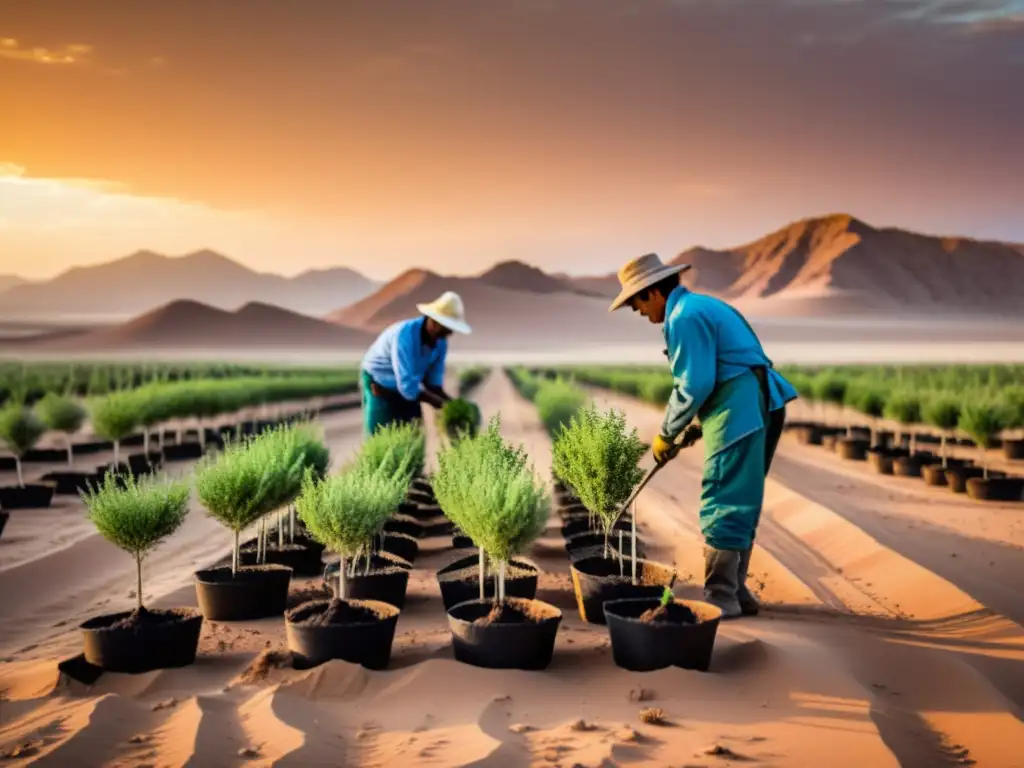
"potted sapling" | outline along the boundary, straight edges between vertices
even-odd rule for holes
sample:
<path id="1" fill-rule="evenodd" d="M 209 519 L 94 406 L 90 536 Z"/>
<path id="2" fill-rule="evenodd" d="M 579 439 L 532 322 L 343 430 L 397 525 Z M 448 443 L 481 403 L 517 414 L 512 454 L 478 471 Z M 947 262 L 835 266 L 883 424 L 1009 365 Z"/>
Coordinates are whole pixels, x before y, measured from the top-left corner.
<path id="1" fill-rule="evenodd" d="M 918 453 L 916 442 L 916 425 L 921 424 L 921 397 L 915 393 L 908 390 L 895 390 L 888 397 L 884 411 L 885 417 L 896 421 L 902 428 L 897 437 L 894 455 L 894 474 L 909 477 L 921 477 L 921 466 L 932 463 L 933 456 L 926 452 Z M 904 432 L 909 433 L 909 450 L 904 454 L 902 447 Z"/>
<path id="2" fill-rule="evenodd" d="M 715 640 L 722 613 L 721 609 L 707 602 L 677 599 L 669 587 L 663 587 L 662 596 L 617 599 L 604 603 L 604 610 L 609 630 L 613 659 L 617 666 L 632 671 L 652 671 L 673 666 L 685 669 L 704 671 L 709 669 Z"/>
<path id="3" fill-rule="evenodd" d="M 1007 428 L 1015 432 L 1014 437 L 1007 436 L 1002 443 L 1002 448 L 1006 459 L 1012 461 L 1024 459 L 1024 441 L 1021 437 L 1021 431 L 1024 427 L 1024 386 L 1009 386 L 1003 390 L 1002 395 L 1008 409 L 1009 417 Z"/>
<path id="4" fill-rule="evenodd" d="M 627 433 L 624 413 L 613 409 L 603 413 L 593 404 L 577 413 L 556 438 L 553 448 L 553 460 L 560 476 L 567 479 L 596 523 L 597 533 L 578 533 L 566 541 L 573 561 L 570 567 L 579 613 L 585 622 L 604 624 L 603 604 L 609 600 L 631 597 L 660 597 L 663 586 L 673 586 L 677 574 L 674 568 L 644 559 L 637 548 L 636 515 L 632 515 L 629 532 L 616 529 L 620 512 L 644 474 L 637 464 L 647 451 L 635 429 Z"/>
<path id="5" fill-rule="evenodd" d="M 188 483 L 147 478 L 137 483 L 130 475 L 121 483 L 109 474 L 102 484 L 82 494 L 90 519 L 104 538 L 134 557 L 136 566 L 136 606 L 134 610 L 96 616 L 80 625 L 84 640 L 85 662 L 109 672 L 140 673 L 156 669 L 187 666 L 195 660 L 203 618 L 199 612 L 192 608 L 149 609 L 144 605 L 143 566 L 145 558 L 159 542 L 179 529 L 188 512 L 190 491 Z"/>
<path id="6" fill-rule="evenodd" d="M 16 486 L 0 487 L 0 509 L 46 508 L 50 506 L 55 491 L 52 483 L 41 483 L 25 484 L 22 458 L 33 448 L 46 431 L 45 425 L 32 410 L 23 404 L 19 398 L 11 398 L 0 410 L 0 440 L 13 455 L 16 475 Z"/>
<path id="7" fill-rule="evenodd" d="M 1011 415 L 1003 401 L 990 396 L 964 404 L 959 418 L 959 428 L 975 442 L 979 452 L 980 476 L 975 472 L 965 472 L 966 480 L 966 492 L 973 498 L 981 500 L 996 500 L 1013 501 L 1020 500 L 1022 491 L 1020 478 L 1007 478 L 1002 472 L 997 475 L 989 470 L 988 465 L 989 458 L 988 451 L 994 448 L 999 435 L 1008 425 Z M 950 471 L 951 487 L 953 487 L 952 476 Z"/>
<path id="8" fill-rule="evenodd" d="M 939 430 L 940 438 L 940 463 L 924 466 L 922 472 L 927 485 L 938 487 L 947 485 L 946 473 L 952 463 L 955 466 L 964 466 L 964 462 L 950 459 L 948 455 L 948 438 L 958 426 L 960 415 L 960 402 L 953 394 L 944 392 L 937 392 L 924 400 L 921 409 L 921 416 L 923 421 Z"/>
<path id="9" fill-rule="evenodd" d="M 102 480 L 109 470 L 117 474 L 142 474 L 145 469 L 140 462 L 130 459 L 127 463 L 121 463 L 121 449 L 123 441 L 131 435 L 139 423 L 141 415 L 141 404 L 138 397 L 132 391 L 117 391 L 93 401 L 89 410 L 90 423 L 94 432 L 101 437 L 113 443 L 113 463 L 97 468 L 97 477 Z"/>
<path id="10" fill-rule="evenodd" d="M 289 649 L 296 667 L 307 668 L 332 659 L 340 659 L 372 669 L 384 669 L 388 664 L 400 608 L 385 601 L 361 598 L 348 588 L 351 566 L 358 572 L 361 558 L 369 565 L 372 558 L 372 541 L 406 491 L 407 479 L 399 474 L 355 463 L 341 473 L 318 480 L 309 472 L 304 479 L 302 491 L 296 502 L 297 513 L 313 537 L 341 556 L 334 599 L 305 602 L 286 613 L 286 629 Z M 406 580 L 409 572 L 402 571 Z"/>
<path id="11" fill-rule="evenodd" d="M 241 548 L 242 565 L 251 565 L 272 563 L 290 567 L 295 575 L 314 576 L 321 574 L 324 547 L 321 543 L 301 534 L 296 535 L 293 502 L 301 490 L 302 475 L 289 474 L 293 484 L 283 483 L 280 489 L 281 495 L 275 510 L 260 520 L 257 540 Z M 303 474 L 308 467 L 317 479 L 326 476 L 330 461 L 329 451 L 323 441 L 322 430 L 315 425 L 306 423 L 297 423 L 272 430 L 269 439 L 277 443 L 273 450 L 281 455 L 284 466 L 301 465 Z M 276 524 L 276 534 L 270 535 L 270 517 Z"/>
<path id="12" fill-rule="evenodd" d="M 562 613 L 547 602 L 509 595 L 508 582 L 520 579 L 535 579 L 536 572 L 517 572 L 514 556 L 523 552 L 543 531 L 550 511 L 550 499 L 521 447 L 515 448 L 501 439 L 499 418 L 494 416 L 484 433 L 456 442 L 438 456 L 438 468 L 434 476 L 434 489 L 443 509 L 479 549 L 480 583 L 486 583 L 486 561 L 497 571 L 494 596 L 467 600 L 448 609 L 455 659 L 486 668 L 542 669 L 549 666 Z"/>
<path id="13" fill-rule="evenodd" d="M 41 420 L 48 429 L 63 434 L 67 455 L 67 470 L 48 473 L 42 479 L 55 483 L 55 494 L 77 494 L 86 489 L 96 476 L 95 471 L 74 471 L 74 453 L 72 436 L 82 428 L 87 415 L 85 408 L 69 396 L 61 395 L 55 392 L 49 392 L 36 403 L 35 409 Z"/>
<path id="14" fill-rule="evenodd" d="M 870 451 L 873 456 L 881 455 L 876 442 L 877 420 L 882 414 L 885 401 L 883 393 L 873 382 L 853 380 L 846 388 L 844 395 L 844 404 L 869 418 L 870 422 L 868 435 L 855 433 L 852 427 L 848 427 L 847 434 L 837 442 L 837 451 L 842 459 L 861 461 L 867 460 Z"/>
<path id="15" fill-rule="evenodd" d="M 302 473 L 301 460 L 287 464 L 272 433 L 231 443 L 220 454 L 203 457 L 196 471 L 197 495 L 209 514 L 233 534 L 232 565 L 199 570 L 194 575 L 198 601 L 203 615 L 209 620 L 244 620 L 280 615 L 285 611 L 292 568 L 273 564 L 246 566 L 241 563 L 240 534 L 279 506 L 284 495 L 283 489 L 292 488 Z"/>
<path id="16" fill-rule="evenodd" d="M 844 403 L 847 384 L 846 379 L 833 371 L 826 370 L 815 376 L 812 384 L 815 400 L 821 404 L 823 414 L 822 443 L 827 449 L 834 449 L 836 445 L 840 434 L 847 431 L 847 428 L 834 428 L 829 425 L 828 407 L 831 406 L 840 412 L 839 421 L 844 421 L 841 409 Z"/>

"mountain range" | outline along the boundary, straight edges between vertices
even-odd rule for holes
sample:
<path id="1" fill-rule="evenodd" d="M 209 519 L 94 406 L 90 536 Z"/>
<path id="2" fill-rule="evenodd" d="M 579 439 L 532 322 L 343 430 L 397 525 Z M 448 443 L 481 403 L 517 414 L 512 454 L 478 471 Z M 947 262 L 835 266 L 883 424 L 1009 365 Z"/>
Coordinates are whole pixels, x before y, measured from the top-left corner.
<path id="1" fill-rule="evenodd" d="M 416 304 L 433 300 L 445 290 L 459 291 L 474 334 L 458 341 L 460 349 L 555 351 L 567 345 L 590 347 L 651 343 L 651 329 L 626 312 L 608 313 L 608 300 L 620 288 L 615 273 L 584 276 L 553 274 L 521 262 L 505 261 L 476 276 L 445 276 L 427 269 L 410 269 L 381 286 L 344 267 L 287 278 L 254 272 L 216 253 L 204 251 L 177 259 L 144 251 L 108 264 L 71 270 L 50 281 L 15 285 L 0 293 L 0 315 L 13 315 L 31 309 L 82 315 L 119 312 L 139 315 L 130 321 L 74 331 L 51 332 L 6 342 L 24 348 L 55 350 L 266 348 L 314 349 L 365 348 L 374 334 L 393 322 L 417 314 Z M 938 318 L 1000 315 L 1024 320 L 1024 245 L 927 236 L 896 229 L 878 229 L 845 214 L 798 221 L 747 245 L 725 250 L 690 248 L 670 260 L 692 265 L 683 278 L 689 286 L 730 299 L 756 321 L 778 316 L 817 319 L 857 315 L 875 320 L 911 315 Z"/>

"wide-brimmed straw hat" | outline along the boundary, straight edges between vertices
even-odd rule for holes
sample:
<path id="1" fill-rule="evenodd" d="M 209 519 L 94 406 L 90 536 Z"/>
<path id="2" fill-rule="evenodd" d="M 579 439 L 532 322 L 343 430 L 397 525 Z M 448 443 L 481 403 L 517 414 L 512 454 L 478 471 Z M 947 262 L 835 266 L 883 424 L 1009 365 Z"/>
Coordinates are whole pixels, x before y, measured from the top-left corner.
<path id="1" fill-rule="evenodd" d="M 638 293 L 665 278 L 690 269 L 692 265 L 686 264 L 673 265 L 663 263 L 658 255 L 654 253 L 649 253 L 628 262 L 620 269 L 617 276 L 621 287 L 620 292 L 609 307 L 609 313 L 619 309 Z"/>
<path id="2" fill-rule="evenodd" d="M 447 291 L 434 301 L 426 304 L 417 304 L 417 310 L 424 315 L 434 320 L 443 326 L 455 332 L 462 334 L 471 334 L 471 328 L 466 322 L 463 302 L 460 296 L 452 291 Z"/>

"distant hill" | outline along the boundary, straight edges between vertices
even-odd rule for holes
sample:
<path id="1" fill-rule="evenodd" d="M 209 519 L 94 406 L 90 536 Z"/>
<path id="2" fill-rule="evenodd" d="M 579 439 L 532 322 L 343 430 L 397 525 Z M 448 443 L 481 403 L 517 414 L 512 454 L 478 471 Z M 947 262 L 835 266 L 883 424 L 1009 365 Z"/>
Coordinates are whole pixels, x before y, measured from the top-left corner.
<path id="1" fill-rule="evenodd" d="M 571 277 L 560 275 L 550 275 L 537 267 L 518 261 L 505 261 L 497 264 L 479 276 L 479 281 L 500 288 L 537 293 L 552 293 L 567 292 L 593 296 L 600 296 L 604 295 L 599 288 L 592 288 L 587 285 L 587 278 L 578 281 Z"/>
<path id="2" fill-rule="evenodd" d="M 0 282 L 0 316 L 133 316 L 177 300 L 189 300 L 232 311 L 249 302 L 262 302 L 305 314 L 320 315 L 342 304 L 361 299 L 377 288 L 377 284 L 355 271 L 342 267 L 305 272 L 293 278 L 256 272 L 216 252 L 204 250 L 179 257 L 170 257 L 149 251 L 139 251 L 121 259 L 93 266 L 73 268 L 50 280 L 21 284 L 3 289 Z"/>
<path id="3" fill-rule="evenodd" d="M 2 292 L 13 287 L 24 284 L 29 281 L 16 275 L 0 274 L 0 292 Z"/>
<path id="4" fill-rule="evenodd" d="M 110 350 L 128 351 L 135 350 L 161 351 L 180 350 L 238 350 L 365 349 L 374 337 L 365 331 L 302 315 L 277 307 L 255 302 L 247 304 L 233 313 L 190 300 L 177 300 L 124 323 L 74 332 L 62 331 L 25 338 L 10 343 L 36 351 L 73 351 L 78 354 Z"/>
<path id="5" fill-rule="evenodd" d="M 700 289 L 764 308 L 789 303 L 822 303 L 822 309 L 851 308 L 860 303 L 864 308 L 894 310 L 947 311 L 961 309 L 1001 310 L 1024 315 L 1024 246 L 998 242 L 928 236 L 893 228 L 875 228 L 849 215 L 839 214 L 797 221 L 752 243 L 723 251 L 695 247 L 678 255 L 672 262 L 693 264 L 693 269 L 686 273 L 686 281 Z"/>

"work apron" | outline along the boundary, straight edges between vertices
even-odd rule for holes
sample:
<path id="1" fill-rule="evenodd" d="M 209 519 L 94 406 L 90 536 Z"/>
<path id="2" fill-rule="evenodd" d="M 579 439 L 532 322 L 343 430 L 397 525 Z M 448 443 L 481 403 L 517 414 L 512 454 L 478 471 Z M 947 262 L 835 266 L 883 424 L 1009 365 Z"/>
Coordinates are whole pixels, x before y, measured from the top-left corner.
<path id="1" fill-rule="evenodd" d="M 398 392 L 375 383 L 369 373 L 362 371 L 361 378 L 361 402 L 363 413 L 364 436 L 372 436 L 379 426 L 400 423 L 407 423 L 422 420 L 422 407 L 419 401 L 408 401 Z M 376 387 L 378 393 L 373 392 Z"/>
<path id="2" fill-rule="evenodd" d="M 768 413 L 769 398 L 767 368 L 758 365 L 751 369 L 758 384 L 765 426 L 744 437 L 727 447 L 713 453 L 705 462 L 702 484 L 700 523 L 702 532 L 708 545 L 719 550 L 746 550 L 752 546 L 763 505 L 765 478 L 775 453 L 783 428 L 785 417 L 785 407 Z M 724 408 L 725 397 L 730 387 L 749 387 L 749 381 L 745 384 L 734 379 L 717 387 L 709 401 Z M 728 415 L 720 412 L 707 414 L 713 419 Z"/>

